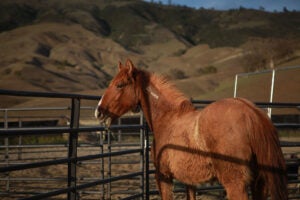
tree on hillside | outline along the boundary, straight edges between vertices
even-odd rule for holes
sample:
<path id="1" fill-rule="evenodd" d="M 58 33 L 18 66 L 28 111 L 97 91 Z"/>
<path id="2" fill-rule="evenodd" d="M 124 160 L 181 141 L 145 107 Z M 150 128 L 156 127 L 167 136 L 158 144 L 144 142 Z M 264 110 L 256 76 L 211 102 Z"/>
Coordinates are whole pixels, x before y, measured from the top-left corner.
<path id="1" fill-rule="evenodd" d="M 276 67 L 281 62 L 290 58 L 294 54 L 295 48 L 291 40 L 275 38 L 270 38 L 266 39 L 251 39 L 244 47 L 244 56 L 245 72 L 251 72 L 264 69 L 272 69 Z"/>

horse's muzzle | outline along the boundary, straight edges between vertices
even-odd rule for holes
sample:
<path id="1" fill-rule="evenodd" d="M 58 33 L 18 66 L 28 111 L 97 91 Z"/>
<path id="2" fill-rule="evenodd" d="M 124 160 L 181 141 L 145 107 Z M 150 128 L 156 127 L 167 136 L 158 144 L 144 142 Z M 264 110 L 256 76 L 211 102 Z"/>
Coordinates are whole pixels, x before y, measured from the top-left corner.
<path id="1" fill-rule="evenodd" d="M 105 114 L 105 112 L 98 106 L 95 110 L 95 118 L 99 120 L 99 122 L 105 125 L 105 127 L 110 127 L 112 120 L 112 119 L 109 115 Z"/>

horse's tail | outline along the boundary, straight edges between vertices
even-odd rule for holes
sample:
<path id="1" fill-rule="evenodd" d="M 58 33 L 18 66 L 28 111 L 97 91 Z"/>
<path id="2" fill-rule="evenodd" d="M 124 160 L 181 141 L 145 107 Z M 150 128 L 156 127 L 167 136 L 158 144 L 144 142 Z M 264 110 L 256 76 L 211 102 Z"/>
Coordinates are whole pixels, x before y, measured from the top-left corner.
<path id="1" fill-rule="evenodd" d="M 278 136 L 276 129 L 269 118 L 264 112 L 248 101 L 243 99 L 239 99 L 242 101 L 256 113 L 248 120 L 251 121 L 248 126 L 249 138 L 251 147 L 253 152 L 256 159 L 256 164 L 258 168 L 256 179 L 253 184 L 259 187 L 255 181 L 262 179 L 264 182 L 270 193 L 272 200 L 288 200 L 287 184 L 286 167 L 284 158 L 281 149 Z"/>

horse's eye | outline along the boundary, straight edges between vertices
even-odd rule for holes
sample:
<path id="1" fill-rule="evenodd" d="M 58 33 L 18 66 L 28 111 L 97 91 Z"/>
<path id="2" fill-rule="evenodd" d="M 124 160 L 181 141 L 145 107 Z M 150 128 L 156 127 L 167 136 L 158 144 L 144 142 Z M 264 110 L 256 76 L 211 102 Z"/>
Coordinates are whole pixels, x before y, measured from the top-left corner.
<path id="1" fill-rule="evenodd" d="M 119 83 L 115 86 L 119 89 L 120 89 L 126 86 L 127 84 L 125 82 L 121 82 Z"/>

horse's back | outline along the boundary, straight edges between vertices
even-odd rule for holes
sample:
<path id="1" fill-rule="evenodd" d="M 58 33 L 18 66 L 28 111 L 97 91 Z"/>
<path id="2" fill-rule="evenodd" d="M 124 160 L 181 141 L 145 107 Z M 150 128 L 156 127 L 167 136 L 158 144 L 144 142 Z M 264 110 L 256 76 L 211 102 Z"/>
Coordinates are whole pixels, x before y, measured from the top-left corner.
<path id="1" fill-rule="evenodd" d="M 249 127 L 252 120 L 250 119 L 258 118 L 257 108 L 250 102 L 244 99 L 238 98 L 229 98 L 227 99 L 223 99 L 215 102 L 207 106 L 201 113 L 201 122 L 203 130 L 203 134 L 208 134 L 217 138 L 224 138 L 227 140 L 232 139 L 234 133 L 236 137 L 241 137 L 246 136 L 247 127 Z M 233 141 L 236 143 L 237 141 Z"/>

